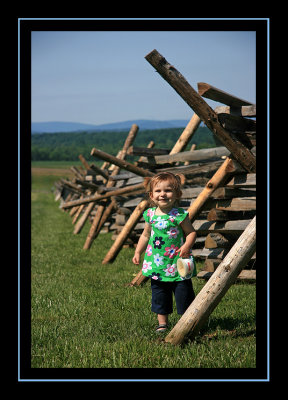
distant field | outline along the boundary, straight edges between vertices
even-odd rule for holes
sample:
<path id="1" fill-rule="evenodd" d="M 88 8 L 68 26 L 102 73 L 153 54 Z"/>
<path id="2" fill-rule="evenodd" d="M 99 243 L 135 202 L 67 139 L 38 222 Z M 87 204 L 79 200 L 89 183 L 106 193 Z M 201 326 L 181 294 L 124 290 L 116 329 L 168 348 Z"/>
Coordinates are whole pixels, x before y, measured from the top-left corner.
<path id="1" fill-rule="evenodd" d="M 82 163 L 79 161 L 32 161 L 31 164 L 32 168 L 40 168 L 59 169 L 70 169 L 71 166 L 78 166 L 76 167 L 82 166 Z"/>
<path id="2" fill-rule="evenodd" d="M 32 161 L 31 166 L 32 177 L 33 176 L 44 176 L 42 175 L 51 176 L 56 176 L 63 177 L 72 178 L 74 175 L 70 168 L 72 167 L 70 166 L 75 166 L 79 168 L 83 164 L 79 161 L 80 162 L 74 161 Z"/>

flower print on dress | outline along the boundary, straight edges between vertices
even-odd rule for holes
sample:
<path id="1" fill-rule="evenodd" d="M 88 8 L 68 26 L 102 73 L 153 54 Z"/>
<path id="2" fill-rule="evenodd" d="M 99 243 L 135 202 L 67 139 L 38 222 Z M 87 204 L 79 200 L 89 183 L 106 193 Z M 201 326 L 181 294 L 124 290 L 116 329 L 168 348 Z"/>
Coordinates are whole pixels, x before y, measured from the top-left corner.
<path id="1" fill-rule="evenodd" d="M 147 216 L 151 217 L 150 218 L 150 219 L 154 216 L 155 212 L 156 211 L 151 208 L 150 207 L 147 211 Z"/>
<path id="2" fill-rule="evenodd" d="M 169 239 L 174 239 L 172 238 L 176 239 L 179 233 L 179 231 L 176 227 L 172 227 L 167 233 L 169 237 Z"/>
<path id="3" fill-rule="evenodd" d="M 174 215 L 174 217 L 180 214 L 179 213 L 179 212 L 177 208 L 172 208 L 170 212 L 167 214 L 173 217 Z"/>
<path id="4" fill-rule="evenodd" d="M 150 262 L 144 261 L 142 267 L 142 271 L 146 273 L 147 271 L 152 269 L 152 265 L 151 267 L 152 262 Z"/>
<path id="5" fill-rule="evenodd" d="M 162 237 L 155 237 L 154 241 L 153 242 L 154 248 L 157 249 L 155 248 L 161 249 L 162 245 L 166 244 L 165 243 L 165 241 L 161 240 L 164 238 Z"/>
<path id="6" fill-rule="evenodd" d="M 158 268 L 159 266 L 164 264 L 163 259 L 165 257 L 161 256 L 160 256 L 159 252 L 158 254 L 154 255 L 154 262 L 157 266 Z"/>
<path id="7" fill-rule="evenodd" d="M 161 217 L 159 217 L 154 221 L 155 225 L 155 228 L 158 228 L 160 230 L 165 229 L 167 227 L 168 221 L 164 220 L 165 219 L 161 219 Z"/>
<path id="8" fill-rule="evenodd" d="M 150 278 L 156 280 L 162 280 L 162 276 L 161 278 L 160 273 L 156 273 L 154 272 L 150 275 L 149 276 Z"/>
<path id="9" fill-rule="evenodd" d="M 167 247 L 165 248 L 166 252 L 165 250 L 164 256 L 169 256 L 169 258 L 173 258 L 176 254 L 176 251 L 180 248 L 172 244 L 171 247 Z"/>
<path id="10" fill-rule="evenodd" d="M 150 245 L 148 245 L 146 251 L 147 256 L 151 256 L 152 254 L 152 246 Z"/>
<path id="11" fill-rule="evenodd" d="M 165 269 L 164 270 L 166 274 L 164 275 L 169 276 L 175 276 L 176 270 L 177 270 L 176 265 L 177 264 L 167 264 L 167 268 Z"/>

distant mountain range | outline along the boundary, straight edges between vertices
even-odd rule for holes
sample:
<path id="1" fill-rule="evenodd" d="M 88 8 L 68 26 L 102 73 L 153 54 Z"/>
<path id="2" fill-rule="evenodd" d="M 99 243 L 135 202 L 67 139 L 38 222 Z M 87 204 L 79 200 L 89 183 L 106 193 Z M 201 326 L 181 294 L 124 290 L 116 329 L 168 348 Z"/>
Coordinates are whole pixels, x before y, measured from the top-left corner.
<path id="1" fill-rule="evenodd" d="M 184 127 L 188 124 L 189 120 L 170 120 L 166 121 L 154 120 L 130 120 L 128 121 L 118 122 L 98 125 L 86 124 L 82 123 L 70 122 L 32 122 L 31 127 L 31 134 L 40 133 L 49 133 L 68 132 L 91 131 L 96 131 L 115 130 L 117 131 L 130 130 L 132 124 L 137 124 L 141 130 L 163 129 L 174 128 L 179 128 Z"/>

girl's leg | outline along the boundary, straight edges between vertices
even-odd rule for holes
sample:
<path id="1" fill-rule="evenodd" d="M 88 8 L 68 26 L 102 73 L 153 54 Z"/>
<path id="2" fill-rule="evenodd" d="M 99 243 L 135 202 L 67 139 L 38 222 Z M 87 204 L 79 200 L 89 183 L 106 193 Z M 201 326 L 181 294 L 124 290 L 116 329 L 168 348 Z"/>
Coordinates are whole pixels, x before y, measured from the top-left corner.
<path id="1" fill-rule="evenodd" d="M 168 314 L 157 314 L 159 326 L 162 325 L 167 325 L 168 323 Z M 164 327 L 162 328 L 160 327 L 156 329 L 159 331 L 163 330 L 167 329 Z"/>
<path id="2" fill-rule="evenodd" d="M 193 288 L 192 281 L 193 280 L 189 279 L 188 280 L 184 280 L 179 282 L 175 282 L 175 286 L 174 293 L 176 302 L 177 312 L 180 315 L 182 315 L 190 305 L 194 299 L 195 298 L 195 294 Z"/>
<path id="3" fill-rule="evenodd" d="M 168 314 L 172 313 L 173 309 L 172 302 L 173 304 L 172 291 L 171 287 L 169 283 L 170 282 L 166 282 L 156 281 L 151 278 L 152 298 L 152 302 L 151 311 L 156 313 L 157 315 L 159 325 L 167 325 L 168 321 Z M 163 330 L 166 328 L 160 328 L 156 330 Z"/>

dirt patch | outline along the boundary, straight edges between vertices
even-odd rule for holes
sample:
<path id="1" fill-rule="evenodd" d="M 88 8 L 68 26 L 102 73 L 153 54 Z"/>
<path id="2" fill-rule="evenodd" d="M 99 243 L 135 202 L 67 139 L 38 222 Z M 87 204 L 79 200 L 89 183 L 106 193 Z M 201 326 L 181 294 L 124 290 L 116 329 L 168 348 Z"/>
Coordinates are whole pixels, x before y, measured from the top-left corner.
<path id="1" fill-rule="evenodd" d="M 68 169 L 54 168 L 42 168 L 32 167 L 31 169 L 32 175 L 38 175 L 36 176 L 43 175 L 41 176 L 47 175 L 45 176 L 51 175 L 68 177 L 72 177 L 73 175 L 72 171 Z"/>

